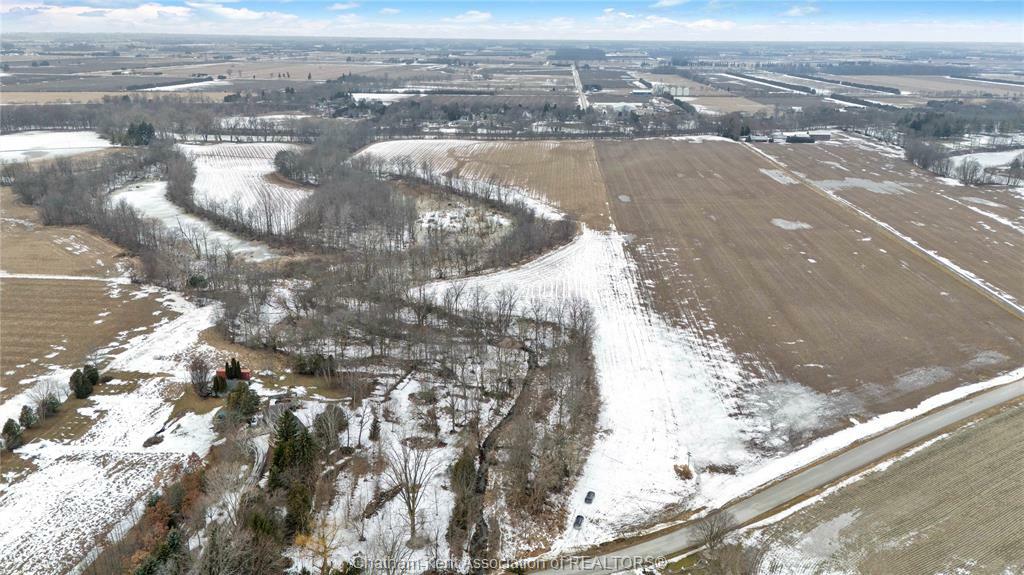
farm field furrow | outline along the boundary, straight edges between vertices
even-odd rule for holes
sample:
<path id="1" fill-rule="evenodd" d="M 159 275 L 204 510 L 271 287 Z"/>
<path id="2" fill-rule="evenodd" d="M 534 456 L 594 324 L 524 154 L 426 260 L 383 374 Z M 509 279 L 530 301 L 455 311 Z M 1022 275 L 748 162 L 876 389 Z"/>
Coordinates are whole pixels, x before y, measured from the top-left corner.
<path id="1" fill-rule="evenodd" d="M 208 209 L 217 209 L 231 213 L 236 218 L 250 219 L 260 230 L 282 232 L 294 227 L 300 204 L 311 192 L 299 186 L 284 186 L 272 182 L 266 177 L 275 171 L 273 161 L 277 152 L 297 150 L 297 146 L 290 144 L 268 143 L 223 143 L 210 145 L 179 144 L 179 148 L 193 161 L 196 169 L 196 178 L 194 184 L 196 203 Z"/>
<path id="2" fill-rule="evenodd" d="M 852 203 L 939 256 L 946 258 L 1021 304 L 1024 300 L 1024 262 L 1019 255 L 1024 241 L 1019 224 L 1020 197 L 1005 189 L 968 187 L 948 184 L 930 174 L 917 169 L 892 153 L 858 137 L 839 135 L 835 140 L 812 146 L 790 145 L 759 145 L 757 149 L 777 160 L 794 173 L 805 178 L 818 188 Z"/>
<path id="3" fill-rule="evenodd" d="M 644 280 L 652 287 L 655 308 L 677 323 L 708 337 L 722 338 L 751 373 L 745 411 L 761 402 L 801 413 L 799 421 L 790 422 L 789 439 L 792 443 L 845 423 L 849 415 L 869 415 L 915 405 L 928 396 L 1017 367 L 1023 352 L 1020 321 L 964 283 L 877 230 L 869 221 L 778 172 L 778 167 L 740 144 L 721 142 L 690 143 L 654 140 L 628 143 L 600 142 L 597 147 L 617 229 L 636 238 L 629 244 Z"/>
<path id="4" fill-rule="evenodd" d="M 895 88 L 906 94 L 939 95 L 959 94 L 966 95 L 976 95 L 991 94 L 1004 97 L 1021 96 L 1024 92 L 1024 86 L 1018 86 L 942 76 L 913 75 L 901 76 L 879 75 L 855 75 L 835 76 L 821 75 L 825 77 L 834 78 L 850 82 Z"/>
<path id="5" fill-rule="evenodd" d="M 765 574 L 821 573 L 903 573 L 909 575 L 961 572 L 980 573 L 1010 573 L 1021 566 L 1024 534 L 1020 518 L 1024 512 L 1024 484 L 1017 473 L 1024 463 L 1024 451 L 1017 432 L 1024 421 L 1024 407 L 1018 404 L 988 418 L 952 432 L 911 455 L 880 467 L 885 471 L 875 471 L 782 520 L 745 536 L 748 542 L 770 547 L 765 560 Z"/>

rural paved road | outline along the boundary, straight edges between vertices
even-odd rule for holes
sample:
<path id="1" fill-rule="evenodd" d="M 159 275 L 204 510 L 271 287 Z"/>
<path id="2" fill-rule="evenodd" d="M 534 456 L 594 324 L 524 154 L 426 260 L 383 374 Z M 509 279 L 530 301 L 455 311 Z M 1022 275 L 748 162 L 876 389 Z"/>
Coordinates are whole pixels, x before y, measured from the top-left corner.
<path id="1" fill-rule="evenodd" d="M 936 434 L 947 426 L 1024 395 L 1024 377 L 1013 382 L 989 389 L 971 398 L 945 406 L 901 426 L 876 436 L 849 450 L 779 481 L 767 488 L 735 501 L 725 508 L 735 519 L 738 524 L 745 524 L 772 510 L 808 493 L 846 477 L 894 452 L 910 447 Z M 611 553 L 587 559 L 570 558 L 537 573 L 540 575 L 602 575 L 630 568 L 631 557 L 670 558 L 700 543 L 694 525 L 687 525 L 672 532 L 628 546 Z"/>

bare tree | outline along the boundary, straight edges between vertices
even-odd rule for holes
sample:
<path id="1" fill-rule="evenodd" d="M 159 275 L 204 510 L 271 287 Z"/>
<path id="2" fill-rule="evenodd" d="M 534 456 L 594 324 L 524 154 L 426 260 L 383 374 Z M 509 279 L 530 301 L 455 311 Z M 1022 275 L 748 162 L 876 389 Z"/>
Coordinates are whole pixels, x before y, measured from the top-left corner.
<path id="1" fill-rule="evenodd" d="M 438 471 L 439 464 L 433 461 L 432 452 L 428 450 L 421 450 L 412 448 L 400 441 L 384 450 L 383 455 L 386 466 L 383 474 L 393 485 L 399 487 L 399 496 L 405 508 L 410 528 L 410 543 L 415 543 L 417 538 L 417 516 L 424 500 L 426 482 Z"/>
<path id="2" fill-rule="evenodd" d="M 725 536 L 735 527 L 735 521 L 730 513 L 723 511 L 719 511 L 710 513 L 699 520 L 695 527 L 700 540 L 706 548 L 710 555 L 714 555 L 719 546 L 723 543 Z"/>
<path id="3" fill-rule="evenodd" d="M 210 393 L 210 380 L 212 364 L 207 355 L 198 350 L 194 350 L 189 357 L 187 369 L 189 374 L 191 384 L 196 394 L 202 397 L 207 397 Z"/>
<path id="4" fill-rule="evenodd" d="M 972 185 L 982 183 L 984 175 L 984 170 L 980 163 L 973 159 L 966 159 L 958 164 L 955 169 L 955 176 L 960 183 L 966 185 Z"/>
<path id="5" fill-rule="evenodd" d="M 404 543 L 401 530 L 388 526 L 378 525 L 366 560 L 363 565 L 358 565 L 366 575 L 405 575 L 410 572 L 410 560 L 414 551 Z"/>
<path id="6" fill-rule="evenodd" d="M 309 533 L 296 535 L 295 542 L 304 556 L 308 557 L 316 566 L 320 575 L 329 575 L 332 571 L 331 559 L 335 552 L 343 545 L 343 530 L 342 525 L 331 518 L 329 511 L 325 509 L 316 515 L 312 523 Z"/>

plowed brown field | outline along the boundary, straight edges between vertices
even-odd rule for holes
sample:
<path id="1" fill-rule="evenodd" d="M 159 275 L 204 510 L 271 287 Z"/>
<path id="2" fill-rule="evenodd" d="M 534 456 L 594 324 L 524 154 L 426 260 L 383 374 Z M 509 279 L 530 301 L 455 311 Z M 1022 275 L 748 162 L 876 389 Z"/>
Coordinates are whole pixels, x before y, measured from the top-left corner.
<path id="1" fill-rule="evenodd" d="M 631 250 L 653 292 L 654 306 L 678 322 L 709 336 L 722 338 L 753 370 L 771 380 L 795 380 L 822 392 L 852 392 L 868 412 L 905 408 L 933 394 L 1018 366 L 1023 355 L 1021 321 L 977 291 L 899 241 L 880 233 L 870 221 L 780 172 L 779 168 L 742 144 L 651 140 L 628 142 L 598 142 L 597 149 L 617 229 L 635 236 Z"/>

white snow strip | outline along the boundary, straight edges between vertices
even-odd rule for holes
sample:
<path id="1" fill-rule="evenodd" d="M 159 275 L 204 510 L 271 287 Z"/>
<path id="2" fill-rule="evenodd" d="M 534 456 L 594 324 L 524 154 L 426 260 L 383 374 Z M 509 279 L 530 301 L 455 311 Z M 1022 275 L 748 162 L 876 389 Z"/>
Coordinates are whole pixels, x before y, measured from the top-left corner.
<path id="1" fill-rule="evenodd" d="M 0 279 L 16 279 L 39 280 L 74 281 L 95 281 L 116 284 L 127 284 L 131 283 L 130 278 L 121 276 L 115 277 L 85 276 L 48 274 L 40 274 L 10 273 L 0 269 Z"/>
<path id="2" fill-rule="evenodd" d="M 200 91 L 205 88 L 210 87 L 224 87 L 232 85 L 230 81 L 226 80 L 213 80 L 209 81 L 204 81 L 155 87 L 138 90 L 142 92 L 177 92 L 182 91 L 191 92 Z"/>

